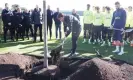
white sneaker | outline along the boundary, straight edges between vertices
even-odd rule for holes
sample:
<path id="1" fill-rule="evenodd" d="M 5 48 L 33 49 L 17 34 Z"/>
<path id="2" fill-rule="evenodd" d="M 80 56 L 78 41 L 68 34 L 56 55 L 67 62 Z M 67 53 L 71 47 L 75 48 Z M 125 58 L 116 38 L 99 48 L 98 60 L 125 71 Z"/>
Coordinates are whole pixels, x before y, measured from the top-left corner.
<path id="1" fill-rule="evenodd" d="M 112 43 L 108 42 L 108 46 L 111 46 L 111 44 Z"/>
<path id="2" fill-rule="evenodd" d="M 122 52 L 118 53 L 118 55 L 123 55 L 124 54 L 123 50 Z"/>
<path id="3" fill-rule="evenodd" d="M 91 44 L 90 38 L 88 41 L 88 44 Z"/>
<path id="4" fill-rule="evenodd" d="M 86 43 L 86 40 L 85 40 L 81 43 Z"/>
<path id="5" fill-rule="evenodd" d="M 127 45 L 127 43 L 128 42 L 124 41 L 124 44 Z"/>
<path id="6" fill-rule="evenodd" d="M 59 40 L 59 38 L 56 38 L 56 40 Z"/>
<path id="7" fill-rule="evenodd" d="M 101 46 L 105 46 L 105 43 L 104 43 L 102 44 L 101 45 Z"/>
<path id="8" fill-rule="evenodd" d="M 32 41 L 34 41 L 34 37 L 32 37 Z"/>
<path id="9" fill-rule="evenodd" d="M 99 38 L 98 40 L 97 40 L 99 44 L 100 42 Z"/>
<path id="10" fill-rule="evenodd" d="M 116 53 L 120 51 L 118 50 L 115 50 L 111 52 Z"/>

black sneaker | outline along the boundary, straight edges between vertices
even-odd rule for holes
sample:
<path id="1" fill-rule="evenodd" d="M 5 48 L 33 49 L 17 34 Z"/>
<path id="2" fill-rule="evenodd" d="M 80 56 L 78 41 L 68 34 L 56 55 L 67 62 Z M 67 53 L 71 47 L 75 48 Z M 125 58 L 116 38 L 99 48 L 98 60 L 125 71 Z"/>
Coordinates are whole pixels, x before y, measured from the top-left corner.
<path id="1" fill-rule="evenodd" d="M 40 41 L 41 42 L 43 42 L 42 38 Z"/>

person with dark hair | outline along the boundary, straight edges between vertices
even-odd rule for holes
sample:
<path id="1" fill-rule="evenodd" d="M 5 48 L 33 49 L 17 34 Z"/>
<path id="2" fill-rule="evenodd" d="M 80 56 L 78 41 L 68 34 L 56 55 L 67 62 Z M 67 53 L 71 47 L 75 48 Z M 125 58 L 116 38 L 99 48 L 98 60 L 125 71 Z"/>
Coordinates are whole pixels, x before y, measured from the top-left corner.
<path id="1" fill-rule="evenodd" d="M 53 18 L 53 12 L 50 8 L 50 6 L 48 6 L 47 13 L 47 33 L 49 28 L 50 37 L 50 41 L 52 37 L 52 30 Z"/>
<path id="2" fill-rule="evenodd" d="M 60 13 L 59 8 L 57 8 L 57 12 L 54 13 L 53 17 L 55 22 L 56 32 L 56 39 L 58 39 L 58 30 L 59 32 L 59 38 L 61 39 L 62 38 L 61 25 L 61 21 L 57 19 L 58 14 Z"/>
<path id="3" fill-rule="evenodd" d="M 90 4 L 87 4 L 87 9 L 88 10 L 84 11 L 83 16 L 84 30 L 84 41 L 81 43 L 86 43 L 87 33 L 88 35 L 88 43 L 90 44 L 91 43 L 92 35 L 92 29 L 93 23 L 92 25 L 93 21 L 93 13 L 94 12 L 90 11 Z"/>
<path id="4" fill-rule="evenodd" d="M 72 31 L 72 45 L 71 54 L 68 56 L 73 56 L 75 53 L 77 46 L 77 41 L 81 31 L 81 26 L 80 22 L 75 16 L 71 15 L 65 15 L 61 13 L 59 13 L 57 18 L 61 21 L 65 23 L 66 26 L 67 24 L 67 28 L 68 28 L 65 34 L 66 38 Z"/>
<path id="5" fill-rule="evenodd" d="M 18 41 L 19 35 L 24 41 L 24 27 L 22 25 L 22 14 L 19 7 L 18 9 L 17 7 L 16 11 L 18 12 L 14 12 L 13 15 L 14 19 L 13 20 L 16 32 L 16 41 Z"/>
<path id="6" fill-rule="evenodd" d="M 78 15 L 75 9 L 72 10 L 72 15 L 74 16 L 79 20 L 80 20 L 79 13 Z"/>
<path id="7" fill-rule="evenodd" d="M 132 8 L 133 7 L 129 6 L 126 12 L 127 12 L 127 16 L 126 23 L 125 30 L 130 29 L 130 24 L 133 23 L 129 21 L 131 21 L 133 16 L 132 15 Z M 125 33 L 124 40 L 124 44 L 130 43 L 129 39 L 130 33 Z"/>
<path id="8" fill-rule="evenodd" d="M 129 6 L 128 9 L 127 17 L 126 26 L 128 26 L 129 25 L 131 30 L 132 28 L 133 30 L 133 17 L 132 6 Z M 127 41 L 128 43 L 130 40 L 130 46 L 133 47 L 133 31 L 131 32 L 126 35 L 125 34 L 125 38 Z M 127 36 L 127 40 L 126 38 Z M 128 40 L 129 40 L 129 41 L 128 42 Z"/>
<path id="9" fill-rule="evenodd" d="M 4 42 L 8 41 L 7 40 L 6 38 L 8 29 L 10 31 L 11 39 L 12 40 L 14 41 L 12 31 L 12 25 L 11 20 L 11 16 L 13 16 L 13 15 L 9 9 L 8 4 L 9 3 L 5 3 L 5 9 L 2 10 L 2 19 L 3 23 L 4 35 Z"/>
<path id="10" fill-rule="evenodd" d="M 109 29 L 109 28 L 111 24 L 112 17 L 113 15 L 110 10 L 110 7 L 106 7 L 105 11 L 106 9 L 106 12 L 103 17 L 103 22 L 104 26 L 102 30 L 102 34 L 103 44 L 102 42 L 101 46 L 105 46 L 106 40 L 107 42 L 109 47 L 110 45 L 111 47 L 111 36 L 112 32 L 111 34 L 112 30 Z"/>
<path id="11" fill-rule="evenodd" d="M 29 13 L 27 9 L 25 9 L 23 13 L 23 20 L 22 21 L 24 29 L 25 27 L 25 31 L 24 34 L 26 31 L 26 36 L 28 39 L 29 41 L 29 29 L 31 31 L 31 35 L 33 38 L 33 33 L 32 24 L 30 12 Z"/>
<path id="12" fill-rule="evenodd" d="M 113 38 L 114 42 L 113 43 L 116 47 L 117 48 L 113 51 L 111 52 L 118 53 L 118 55 L 120 55 L 124 54 L 124 45 L 122 37 L 123 39 L 123 35 L 121 34 L 122 32 L 122 30 L 124 30 L 126 22 L 126 11 L 120 7 L 120 3 L 118 2 L 115 3 L 116 10 L 115 12 L 114 10 L 111 26 L 112 24 L 111 29 L 112 27 L 118 29 L 122 29 L 120 30 L 114 30 Z M 118 48 L 121 47 L 121 50 Z"/>
<path id="13" fill-rule="evenodd" d="M 34 41 L 32 42 L 36 42 L 37 34 L 37 29 L 39 28 L 40 42 L 42 42 L 43 41 L 42 36 L 42 23 L 41 16 L 42 16 L 39 8 L 37 4 L 36 7 L 33 11 L 31 16 L 32 22 L 34 25 Z"/>
<path id="14" fill-rule="evenodd" d="M 98 43 L 100 43 L 101 39 L 101 35 L 103 23 L 103 15 L 101 11 L 100 13 L 100 8 L 99 7 L 95 7 L 96 9 L 96 11 L 93 16 L 94 16 L 93 19 L 93 23 L 94 27 L 93 25 L 93 31 L 92 29 L 93 36 L 92 36 L 94 40 L 93 43 L 93 44 Z"/>

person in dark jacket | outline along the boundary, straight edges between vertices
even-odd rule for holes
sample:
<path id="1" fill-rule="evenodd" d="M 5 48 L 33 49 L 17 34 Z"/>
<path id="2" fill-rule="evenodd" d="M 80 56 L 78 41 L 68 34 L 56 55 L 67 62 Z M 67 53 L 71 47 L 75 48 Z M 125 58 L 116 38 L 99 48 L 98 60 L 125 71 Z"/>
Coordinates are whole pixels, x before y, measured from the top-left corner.
<path id="1" fill-rule="evenodd" d="M 120 7 L 120 3 L 118 2 L 115 3 L 116 9 L 116 11 L 114 11 L 111 25 L 112 25 L 111 29 L 113 27 L 114 28 L 124 30 L 126 22 L 126 11 Z M 119 53 L 117 54 L 120 55 L 124 54 L 124 45 L 122 37 L 123 39 L 123 35 L 121 33 L 123 32 L 119 30 L 114 30 L 113 38 L 115 46 L 116 46 L 116 50 L 112 51 L 115 53 Z M 118 48 L 121 46 L 121 49 Z"/>
<path id="2" fill-rule="evenodd" d="M 50 6 L 48 6 L 47 13 L 47 33 L 49 28 L 50 38 L 51 40 L 52 34 L 52 26 L 53 20 L 52 22 L 53 16 L 53 12 L 50 8 Z"/>
<path id="3" fill-rule="evenodd" d="M 19 37 L 21 37 L 24 41 L 24 27 L 22 25 L 22 14 L 20 8 L 17 8 L 17 13 L 15 10 L 13 13 L 13 18 L 14 16 L 13 20 L 16 32 L 16 40 L 17 42 Z"/>
<path id="4" fill-rule="evenodd" d="M 11 40 L 13 40 L 12 28 L 11 17 L 13 15 L 9 9 L 8 7 L 8 3 L 5 4 L 5 9 L 2 10 L 2 18 L 3 24 L 4 28 L 3 26 L 4 32 L 4 42 L 8 41 L 7 40 L 6 38 L 7 34 L 7 31 L 10 30 Z"/>
<path id="5" fill-rule="evenodd" d="M 77 46 L 77 41 L 81 31 L 81 26 L 80 22 L 75 16 L 71 15 L 65 15 L 61 13 L 58 14 L 58 19 L 66 24 L 64 25 L 67 25 L 67 29 L 68 28 L 65 34 L 66 38 L 72 31 L 72 45 L 71 54 L 68 56 L 73 56 L 75 53 Z"/>
<path id="6" fill-rule="evenodd" d="M 42 36 L 42 24 L 41 15 L 42 17 L 41 12 L 37 4 L 36 7 L 32 13 L 31 19 L 32 17 L 32 22 L 34 25 L 34 41 L 32 42 L 36 42 L 37 32 L 38 27 L 39 28 L 40 38 L 40 42 L 42 42 L 43 41 Z"/>
<path id="7" fill-rule="evenodd" d="M 23 21 L 22 22 L 25 29 L 26 35 L 26 36 L 28 39 L 29 41 L 29 29 L 31 31 L 31 35 L 33 38 L 33 31 L 32 27 L 31 18 L 30 11 L 29 13 L 27 9 L 25 9 L 23 13 Z"/>
<path id="8" fill-rule="evenodd" d="M 75 9 L 72 10 L 72 15 L 75 16 L 80 22 L 80 20 L 79 13 L 78 15 Z"/>
<path id="9" fill-rule="evenodd" d="M 59 32 L 60 38 L 59 36 L 60 40 L 62 36 L 61 29 L 61 21 L 57 19 L 57 17 L 59 13 L 59 8 L 57 8 L 57 12 L 55 12 L 53 16 L 54 18 L 56 29 L 56 39 L 58 39 L 58 30 Z"/>

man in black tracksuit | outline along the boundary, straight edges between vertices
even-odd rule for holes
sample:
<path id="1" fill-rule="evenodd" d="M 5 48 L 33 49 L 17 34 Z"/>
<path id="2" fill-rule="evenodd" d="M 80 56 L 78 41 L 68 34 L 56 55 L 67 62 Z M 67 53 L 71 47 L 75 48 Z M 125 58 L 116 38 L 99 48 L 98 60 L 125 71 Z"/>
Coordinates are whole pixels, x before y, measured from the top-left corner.
<path id="1" fill-rule="evenodd" d="M 75 9 L 73 9 L 72 14 L 74 16 L 80 21 L 80 19 L 79 14 L 77 14 Z"/>
<path id="2" fill-rule="evenodd" d="M 31 16 L 33 24 L 34 24 L 34 42 L 36 42 L 37 32 L 38 27 L 39 28 L 40 38 L 40 42 L 42 42 L 43 41 L 42 36 L 42 24 L 41 15 L 42 17 L 41 13 L 40 8 L 39 10 L 38 4 L 32 13 L 32 16 Z"/>
<path id="3" fill-rule="evenodd" d="M 11 40 L 13 40 L 13 36 L 12 32 L 13 30 L 12 29 L 11 16 L 14 15 L 10 12 L 12 11 L 9 11 L 7 2 L 5 5 L 5 9 L 3 9 L 2 14 L 3 27 L 4 25 L 3 30 L 4 28 L 4 42 L 8 41 L 7 40 L 6 38 L 7 34 L 7 31 L 10 30 Z"/>
<path id="4" fill-rule="evenodd" d="M 22 13 L 20 12 L 20 8 L 17 8 L 17 10 L 13 11 L 13 17 L 12 21 L 13 19 L 13 24 L 15 28 L 16 32 L 16 41 L 18 41 L 19 35 L 24 41 L 24 27 L 22 25 Z"/>
<path id="5" fill-rule="evenodd" d="M 72 31 L 72 45 L 71 54 L 68 56 L 73 56 L 75 53 L 77 46 L 77 41 L 81 31 L 81 26 L 80 22 L 75 16 L 71 15 L 64 15 L 61 13 L 59 13 L 58 18 L 59 20 L 64 22 L 65 24 L 65 26 L 66 24 L 68 28 L 65 34 L 66 38 Z"/>
<path id="6" fill-rule="evenodd" d="M 23 19 L 22 23 L 24 28 L 25 28 L 26 36 L 28 39 L 29 41 L 29 29 L 31 31 L 31 35 L 33 38 L 33 31 L 31 22 L 31 18 L 30 14 L 27 10 L 26 8 L 23 13 Z"/>
<path id="7" fill-rule="evenodd" d="M 51 9 L 50 11 L 50 6 L 48 6 L 47 13 L 47 33 L 49 28 L 50 36 L 50 40 L 52 36 L 52 26 L 53 20 L 52 22 L 53 17 L 53 13 Z"/>
<path id="8" fill-rule="evenodd" d="M 57 17 L 59 13 L 59 8 L 57 8 L 57 12 L 55 12 L 53 16 L 54 18 L 56 29 L 56 39 L 58 39 L 58 30 L 59 32 L 60 37 L 59 35 L 60 40 L 62 36 L 61 29 L 61 21 L 57 19 Z"/>

